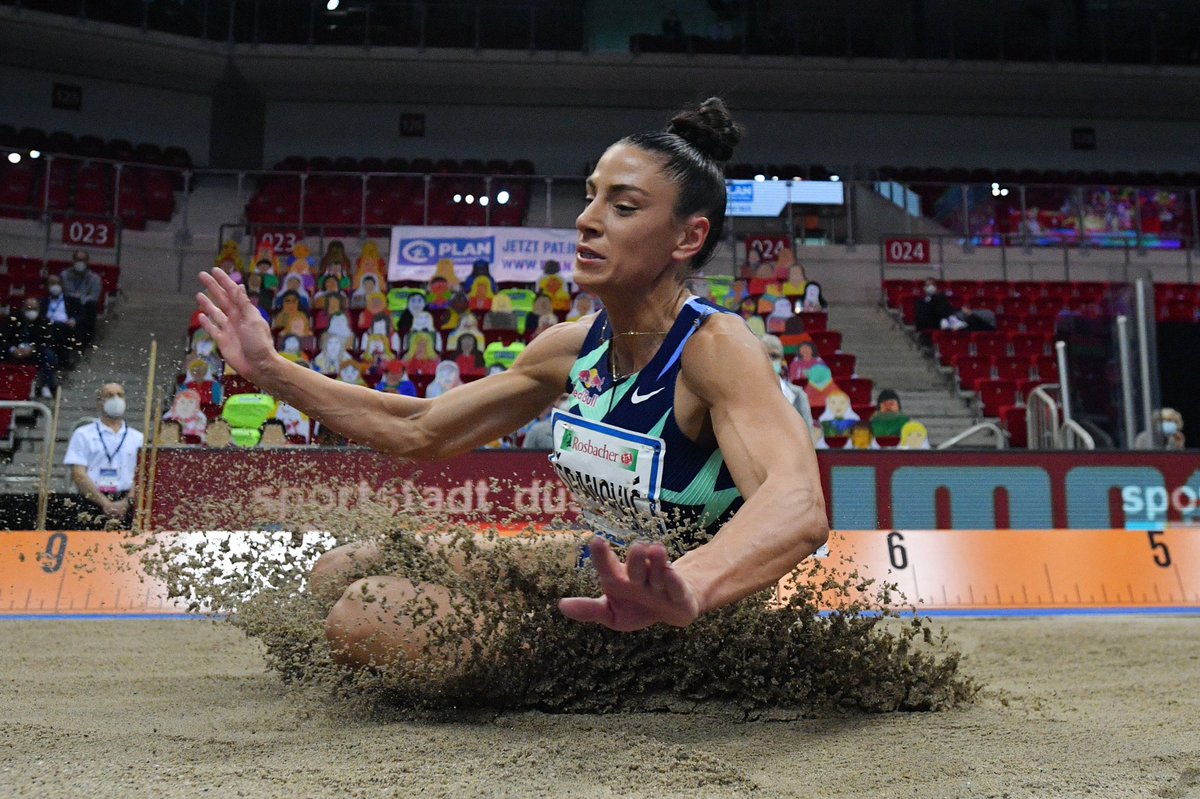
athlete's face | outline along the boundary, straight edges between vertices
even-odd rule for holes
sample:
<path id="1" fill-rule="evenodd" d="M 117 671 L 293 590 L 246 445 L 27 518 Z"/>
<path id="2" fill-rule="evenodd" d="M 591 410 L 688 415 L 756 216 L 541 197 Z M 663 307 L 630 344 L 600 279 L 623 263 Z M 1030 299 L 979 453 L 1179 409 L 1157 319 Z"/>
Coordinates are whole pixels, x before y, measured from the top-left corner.
<path id="1" fill-rule="evenodd" d="M 668 271 L 673 275 L 676 268 L 690 260 L 702 246 L 709 229 L 709 219 L 697 214 L 687 219 L 677 219 L 674 210 L 678 195 L 678 188 L 662 171 L 662 158 L 631 145 L 616 143 L 605 152 L 586 184 L 587 205 L 577 219 L 578 237 L 574 279 L 582 288 L 592 291 L 603 288 L 633 291 L 652 284 Z"/>

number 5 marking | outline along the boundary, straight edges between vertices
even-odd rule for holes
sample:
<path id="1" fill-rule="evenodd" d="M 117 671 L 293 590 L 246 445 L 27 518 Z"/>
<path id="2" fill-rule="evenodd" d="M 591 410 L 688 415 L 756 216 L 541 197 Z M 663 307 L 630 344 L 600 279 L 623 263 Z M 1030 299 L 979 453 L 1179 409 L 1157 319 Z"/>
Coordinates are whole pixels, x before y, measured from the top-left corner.
<path id="1" fill-rule="evenodd" d="M 1171 566 L 1172 561 L 1170 552 L 1165 542 L 1157 540 L 1159 536 L 1163 535 L 1163 530 L 1151 530 L 1147 532 L 1151 549 L 1154 550 L 1153 560 L 1158 567 L 1163 568 L 1167 568 Z"/>

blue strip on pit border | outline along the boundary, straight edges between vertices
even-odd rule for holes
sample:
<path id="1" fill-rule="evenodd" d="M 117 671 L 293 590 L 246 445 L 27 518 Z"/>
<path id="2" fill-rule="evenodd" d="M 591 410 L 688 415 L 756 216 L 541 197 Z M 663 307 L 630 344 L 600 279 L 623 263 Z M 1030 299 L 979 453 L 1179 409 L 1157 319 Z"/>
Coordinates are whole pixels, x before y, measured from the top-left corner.
<path id="1" fill-rule="evenodd" d="M 133 613 L 111 614 L 53 614 L 49 613 L 31 614 L 10 614 L 0 613 L 0 622 L 7 621 L 116 621 L 193 620 L 222 620 L 227 618 L 223 615 L 212 615 L 197 613 L 177 613 L 137 614 Z"/>

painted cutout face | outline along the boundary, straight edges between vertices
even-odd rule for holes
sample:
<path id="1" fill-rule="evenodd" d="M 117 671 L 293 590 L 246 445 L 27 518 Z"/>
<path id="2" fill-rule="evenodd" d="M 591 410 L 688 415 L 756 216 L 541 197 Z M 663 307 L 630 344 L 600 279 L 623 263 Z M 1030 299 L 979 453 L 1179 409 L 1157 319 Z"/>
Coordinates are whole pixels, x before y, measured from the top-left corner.
<path id="1" fill-rule="evenodd" d="M 829 394 L 826 404 L 829 411 L 835 418 L 840 418 L 845 417 L 851 408 L 851 402 L 849 397 L 844 392 L 836 391 Z"/>

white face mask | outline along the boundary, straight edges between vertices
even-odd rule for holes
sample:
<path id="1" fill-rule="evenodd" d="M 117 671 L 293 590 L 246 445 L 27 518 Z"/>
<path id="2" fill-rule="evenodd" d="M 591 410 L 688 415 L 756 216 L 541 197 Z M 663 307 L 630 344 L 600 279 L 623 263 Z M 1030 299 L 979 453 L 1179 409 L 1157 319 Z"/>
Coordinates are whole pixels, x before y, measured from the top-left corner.
<path id="1" fill-rule="evenodd" d="M 772 365 L 774 370 L 777 375 L 782 373 L 783 367 L 783 361 L 782 357 L 771 356 Z"/>
<path id="2" fill-rule="evenodd" d="M 53 284 L 48 287 L 48 291 L 51 296 L 56 297 L 60 296 L 62 293 L 62 286 L 57 284 Z"/>
<path id="3" fill-rule="evenodd" d="M 926 285 L 924 289 L 926 295 L 931 296 L 936 293 L 936 287 L 933 285 Z"/>
<path id="4" fill-rule="evenodd" d="M 1178 426 L 1176 422 L 1172 421 L 1163 421 L 1161 426 L 1162 432 L 1165 436 L 1173 436 L 1178 430 Z"/>
<path id="5" fill-rule="evenodd" d="M 116 396 L 105 400 L 102 407 L 105 415 L 111 418 L 119 418 L 124 415 L 126 408 L 126 402 L 124 398 Z"/>
<path id="6" fill-rule="evenodd" d="M 24 313 L 25 318 L 30 321 L 36 321 L 39 316 L 39 311 L 35 310 L 26 310 Z"/>
<path id="7" fill-rule="evenodd" d="M 73 265 L 74 269 L 78 272 L 82 272 L 87 270 L 88 266 L 87 262 L 83 261 L 75 261 Z"/>

